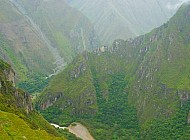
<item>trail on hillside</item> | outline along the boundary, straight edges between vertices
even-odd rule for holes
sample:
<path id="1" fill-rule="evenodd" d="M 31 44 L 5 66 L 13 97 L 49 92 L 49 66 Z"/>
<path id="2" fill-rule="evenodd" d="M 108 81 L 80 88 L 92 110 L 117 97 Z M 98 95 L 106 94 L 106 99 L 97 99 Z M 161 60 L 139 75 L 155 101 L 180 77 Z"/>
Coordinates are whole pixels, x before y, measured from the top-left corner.
<path id="1" fill-rule="evenodd" d="M 49 76 L 55 75 L 63 69 L 66 64 L 66 62 L 64 62 L 64 58 L 62 57 L 61 56 L 58 50 L 53 46 L 52 46 L 50 41 L 43 32 L 40 28 L 27 13 L 25 9 L 22 5 L 21 3 L 20 3 L 16 0 L 9 0 L 20 12 L 21 13 L 27 18 L 33 28 L 37 31 L 38 35 L 42 40 L 43 38 L 44 43 L 48 46 L 47 47 L 52 54 L 55 60 L 55 61 L 56 62 L 52 63 L 56 65 L 56 67 L 53 71 L 55 72 Z"/>

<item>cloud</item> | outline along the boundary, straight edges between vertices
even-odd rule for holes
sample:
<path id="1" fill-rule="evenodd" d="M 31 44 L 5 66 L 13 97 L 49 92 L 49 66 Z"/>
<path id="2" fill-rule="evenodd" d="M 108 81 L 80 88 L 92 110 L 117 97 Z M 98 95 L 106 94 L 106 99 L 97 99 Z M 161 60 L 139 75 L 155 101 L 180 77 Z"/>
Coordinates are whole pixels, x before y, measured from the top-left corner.
<path id="1" fill-rule="evenodd" d="M 170 10 L 174 10 L 178 9 L 181 5 L 185 3 L 190 2 L 190 0 L 178 0 L 178 2 L 174 4 L 171 4 L 170 2 L 166 5 L 166 9 L 167 8 Z"/>

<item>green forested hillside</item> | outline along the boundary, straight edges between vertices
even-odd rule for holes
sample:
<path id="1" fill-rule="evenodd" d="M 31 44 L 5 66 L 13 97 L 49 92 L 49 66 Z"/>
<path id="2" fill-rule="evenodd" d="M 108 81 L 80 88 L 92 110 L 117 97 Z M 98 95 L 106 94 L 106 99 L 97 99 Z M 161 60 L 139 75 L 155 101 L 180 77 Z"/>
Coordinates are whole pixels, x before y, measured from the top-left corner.
<path id="1" fill-rule="evenodd" d="M 56 1 L 57 2 L 52 1 L 34 0 L 36 1 L 22 0 L 2 0 L 0 3 L 0 58 L 4 60 L 12 65 L 17 75 L 17 81 L 19 81 L 19 86 L 30 92 L 37 92 L 41 90 L 44 86 L 46 82 L 44 79 L 49 76 L 50 77 L 58 72 L 63 69 L 66 64 L 71 62 L 74 57 L 78 54 L 86 50 L 90 51 L 99 46 L 99 42 L 93 27 L 86 17 L 79 12 L 67 5 L 64 0 Z M 36 76 L 40 76 L 42 86 L 38 87 L 36 83 L 40 83 L 36 77 Z M 29 88 L 25 86 L 32 86 Z"/>
<path id="2" fill-rule="evenodd" d="M 190 103 L 189 101 L 183 105 L 177 112 L 175 115 L 170 118 L 164 120 L 158 119 L 150 122 L 145 125 L 144 126 L 142 129 L 141 139 L 156 139 L 160 140 L 171 139 L 176 139 L 189 140 L 190 138 L 190 128 L 189 121 L 187 121 L 188 115 L 190 108 Z"/>
<path id="3" fill-rule="evenodd" d="M 190 83 L 189 72 L 190 66 L 189 62 L 190 50 L 189 26 L 190 22 L 190 5 L 182 6 L 170 21 L 146 35 L 140 36 L 132 40 L 116 40 L 111 48 L 103 47 L 91 53 L 85 53 L 77 58 L 62 72 L 54 77 L 50 82 L 48 86 L 36 100 L 36 106 L 48 120 L 64 125 L 76 120 L 86 124 L 96 139 L 175 139 L 189 139 L 189 114 L 190 110 L 189 105 L 190 89 L 189 91 Z"/>
<path id="4" fill-rule="evenodd" d="M 139 115 L 143 122 L 148 119 L 156 116 L 160 118 L 164 118 L 170 116 L 176 112 L 176 109 L 189 99 L 189 84 L 190 86 L 189 71 L 190 65 L 188 60 L 190 55 L 190 45 L 189 32 L 190 30 L 189 25 L 190 21 L 189 10 L 190 10 L 189 6 L 184 6 L 179 9 L 175 16 L 170 19 L 170 21 L 159 28 L 154 30 L 150 35 L 146 40 L 150 40 L 148 42 L 143 44 L 146 54 L 142 61 L 140 63 L 137 70 L 136 70 L 129 88 L 131 93 L 129 98 L 130 98 L 131 103 L 135 103 L 135 104 L 138 109 Z M 147 104 L 143 107 L 142 104 Z"/>
<path id="5" fill-rule="evenodd" d="M 53 139 L 65 140 L 65 139 L 62 135 L 62 138 L 59 133 L 34 109 L 32 103 L 31 99 L 29 95 L 23 91 L 19 89 L 16 89 L 14 85 L 15 79 L 15 74 L 11 67 L 6 63 L 1 60 L 0 61 L 0 139 L 4 139 L 8 140 L 15 139 L 23 139 L 34 140 L 38 139 L 45 140 L 55 140 Z"/>

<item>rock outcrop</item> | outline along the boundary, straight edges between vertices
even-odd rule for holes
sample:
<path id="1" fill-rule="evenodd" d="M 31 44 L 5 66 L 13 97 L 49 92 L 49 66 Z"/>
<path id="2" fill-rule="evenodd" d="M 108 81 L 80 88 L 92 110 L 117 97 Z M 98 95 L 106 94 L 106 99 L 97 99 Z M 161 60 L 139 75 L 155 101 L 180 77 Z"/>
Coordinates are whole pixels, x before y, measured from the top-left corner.
<path id="1" fill-rule="evenodd" d="M 97 105 L 95 88 L 92 83 L 93 81 L 91 73 L 89 66 L 87 62 L 88 58 L 88 57 L 84 52 L 84 54 L 80 56 L 73 60 L 73 64 L 72 65 L 67 67 L 64 71 L 55 76 L 55 80 L 49 83 L 50 86 L 47 87 L 42 94 L 38 97 L 37 98 L 36 104 L 37 108 L 41 111 L 52 110 L 50 109 L 55 108 L 59 110 L 59 112 L 67 112 L 67 113 L 63 115 L 67 116 L 68 115 L 81 116 L 85 114 L 94 115 L 97 111 Z M 53 91 L 52 89 L 53 86 Z"/>
<path id="2" fill-rule="evenodd" d="M 31 97 L 29 94 L 19 89 L 16 89 L 15 84 L 15 73 L 13 69 L 7 64 L 0 60 L 0 66 L 1 64 L 0 73 L 0 93 L 4 95 L 5 96 L 10 96 L 11 98 L 10 97 L 11 102 L 9 103 L 13 104 L 18 108 L 22 109 L 28 113 L 34 110 L 33 107 Z"/>
<path id="3" fill-rule="evenodd" d="M 25 92 L 20 89 L 16 89 L 14 80 L 15 78 L 15 73 L 11 67 L 11 66 L 4 62 L 0 59 L 0 125 L 1 123 L 0 128 L 2 131 L 0 131 L 0 139 L 36 139 L 57 140 L 65 140 L 65 138 L 63 137 L 59 137 L 59 136 L 55 129 L 36 111 L 33 107 L 31 98 L 29 94 Z"/>
<path id="4" fill-rule="evenodd" d="M 49 100 L 47 94 L 52 94 L 52 97 L 56 97 L 56 93 L 63 92 L 64 94 L 60 100 L 53 103 L 54 109 L 62 110 L 64 112 L 68 112 L 72 114 L 85 114 L 90 110 L 96 112 L 98 109 L 98 105 L 97 98 L 103 96 L 106 101 L 109 97 L 109 83 L 106 82 L 110 80 L 111 74 L 120 73 L 124 74 L 129 82 L 129 85 L 125 88 L 128 93 L 129 103 L 135 106 L 138 112 L 138 116 L 141 122 L 155 118 L 167 118 L 173 115 L 179 107 L 189 100 L 190 93 L 189 84 L 190 83 L 189 72 L 190 66 L 188 61 L 190 54 L 189 42 L 187 38 L 189 35 L 189 28 L 190 18 L 189 16 L 190 6 L 185 6 L 180 8 L 179 12 L 169 21 L 160 27 L 155 29 L 148 34 L 140 36 L 134 39 L 129 39 L 126 41 L 119 39 L 115 41 L 111 47 L 102 46 L 92 53 L 87 53 L 87 55 L 82 57 L 78 57 L 62 72 L 53 79 L 40 98 L 45 97 L 43 102 L 39 102 L 51 105 L 48 101 L 54 101 L 55 98 L 51 98 L 54 100 Z M 83 111 L 87 108 L 88 111 Z"/>
<path id="5" fill-rule="evenodd" d="M 187 121 L 190 126 L 190 110 L 188 116 Z"/>

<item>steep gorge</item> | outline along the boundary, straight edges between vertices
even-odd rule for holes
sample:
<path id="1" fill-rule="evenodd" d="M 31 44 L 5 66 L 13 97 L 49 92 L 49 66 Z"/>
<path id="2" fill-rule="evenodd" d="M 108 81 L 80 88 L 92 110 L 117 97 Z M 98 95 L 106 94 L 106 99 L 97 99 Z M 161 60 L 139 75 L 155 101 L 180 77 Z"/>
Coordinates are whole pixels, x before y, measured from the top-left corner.
<path id="1" fill-rule="evenodd" d="M 190 22 L 190 5 L 183 5 L 178 11 L 168 22 L 149 33 L 127 41 L 121 40 L 115 40 L 111 48 L 103 47 L 96 50 L 91 53 L 86 52 L 76 58 L 66 69 L 51 80 L 49 85 L 37 99 L 37 107 L 47 119 L 63 125 L 76 121 L 80 121 L 88 127 L 96 139 L 102 139 L 106 136 L 107 140 L 116 138 L 125 139 L 147 139 L 158 138 L 163 139 L 164 137 L 176 139 L 177 138 L 184 139 L 188 139 L 189 135 L 188 115 L 190 109 L 189 100 L 190 94 L 189 84 L 190 86 L 189 72 L 190 66 L 189 62 L 190 50 L 189 26 Z M 49 100 L 49 106 L 41 107 Z M 167 132 L 162 135 L 159 134 L 162 132 Z M 58 94 L 60 98 L 55 98 Z M 150 131 L 153 127 L 155 131 Z"/>
<path id="2" fill-rule="evenodd" d="M 25 17 L 25 16 L 18 11 L 9 1 L 2 0 L 0 3 L 1 6 L 0 11 L 0 45 L 0 54 L 1 59 L 5 60 L 11 64 L 16 72 L 17 78 L 17 80 L 22 80 L 27 79 L 27 75 L 32 72 L 42 73 L 46 74 L 51 73 L 51 72 L 53 68 L 54 67 L 52 63 L 53 61 L 53 56 L 52 56 L 50 51 L 47 49 L 46 45 L 38 35 L 38 34 L 35 29 L 33 29 L 29 21 Z"/>
<path id="3" fill-rule="evenodd" d="M 86 50 L 90 51 L 99 46 L 99 42 L 93 27 L 86 17 L 66 4 L 64 0 L 56 1 L 57 2 L 52 1 L 34 0 L 36 1 L 15 0 L 11 0 L 7 1 L 3 0 L 1 1 L 0 20 L 0 29 L 1 49 L 0 47 L 1 58 L 12 64 L 16 72 L 17 76 L 17 80 L 22 81 L 28 80 L 36 75 L 43 75 L 43 77 L 50 75 L 50 77 L 58 73 L 66 64 L 71 62 L 74 57 L 78 54 Z"/>
<path id="4" fill-rule="evenodd" d="M 17 2 L 19 1 L 15 0 L 10 0 L 10 2 L 14 4 L 14 5 L 19 11 L 20 12 L 27 18 L 25 19 L 28 19 L 31 25 L 37 32 L 40 37 L 46 45 L 50 52 L 51 52 L 55 62 L 53 64 L 57 65 L 56 66 L 54 69 L 55 74 L 62 70 L 63 70 L 63 68 L 65 65 L 64 59 L 61 57 L 57 49 L 52 46 L 50 41 L 42 31 L 39 27 L 27 13 L 27 12 L 23 6 L 21 6 L 23 5 Z"/>

